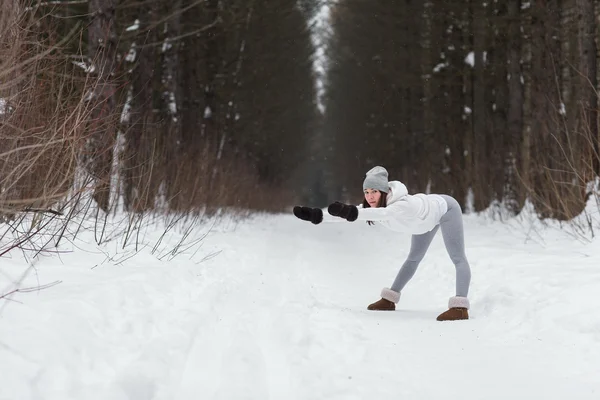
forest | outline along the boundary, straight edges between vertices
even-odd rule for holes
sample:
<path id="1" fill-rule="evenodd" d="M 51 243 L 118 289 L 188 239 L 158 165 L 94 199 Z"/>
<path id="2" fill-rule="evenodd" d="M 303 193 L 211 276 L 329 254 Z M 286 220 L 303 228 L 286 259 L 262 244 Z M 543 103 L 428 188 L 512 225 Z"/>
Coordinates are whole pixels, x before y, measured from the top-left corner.
<path id="1" fill-rule="evenodd" d="M 94 207 L 106 211 L 195 213 L 225 208 L 280 212 L 299 202 L 321 207 L 334 200 L 360 201 L 363 174 L 374 165 L 385 165 L 392 179 L 402 180 L 412 192 L 445 193 L 454 196 L 465 210 L 480 211 L 497 207 L 516 215 L 530 201 L 540 218 L 568 220 L 582 212 L 593 193 L 600 170 L 598 119 L 598 51 L 600 3 L 592 0 L 502 1 L 484 0 L 326 0 L 3 0 L 0 15 L 0 216 L 3 220 L 28 210 L 61 210 L 88 194 Z"/>

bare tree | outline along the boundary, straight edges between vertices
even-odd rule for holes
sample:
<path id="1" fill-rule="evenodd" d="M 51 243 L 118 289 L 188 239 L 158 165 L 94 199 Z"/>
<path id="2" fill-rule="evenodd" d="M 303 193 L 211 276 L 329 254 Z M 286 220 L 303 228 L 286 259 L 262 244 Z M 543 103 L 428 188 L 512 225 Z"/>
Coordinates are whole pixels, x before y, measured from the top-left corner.
<path id="1" fill-rule="evenodd" d="M 88 29 L 89 72 L 97 77 L 97 82 L 88 100 L 94 103 L 89 124 L 90 136 L 86 157 L 89 163 L 89 171 L 95 179 L 94 198 L 101 209 L 107 211 L 109 207 L 110 193 L 110 181 L 116 122 L 116 108 L 117 86 L 116 80 L 117 60 L 117 40 L 115 6 L 116 8 L 116 0 L 90 0 L 88 4 L 88 12 L 91 20 Z"/>
<path id="2" fill-rule="evenodd" d="M 598 50 L 595 38 L 597 27 L 595 18 L 597 6 L 593 0 L 577 0 L 578 18 L 578 45 L 579 60 L 578 77 L 581 88 L 581 107 L 582 132 L 585 139 L 582 145 L 590 150 L 589 163 L 583 167 L 588 169 L 584 176 L 585 183 L 592 180 L 594 175 L 600 175 L 600 142 L 598 124 L 598 93 L 596 89 L 598 85 Z"/>
<path id="3" fill-rule="evenodd" d="M 504 193 L 507 206 L 511 212 L 516 213 L 522 208 L 525 197 L 525 192 L 518 176 L 517 169 L 522 158 L 522 154 L 520 146 L 523 129 L 523 117 L 524 97 L 522 60 L 523 56 L 523 37 L 521 30 L 523 23 L 520 12 L 521 6 L 521 1 L 512 1 L 507 3 L 508 32 L 506 45 L 508 49 L 507 61 L 508 65 L 507 77 L 508 83 L 508 94 L 507 131 L 505 135 L 506 141 L 506 153 L 504 161 L 505 180 L 504 178 L 505 189 Z"/>

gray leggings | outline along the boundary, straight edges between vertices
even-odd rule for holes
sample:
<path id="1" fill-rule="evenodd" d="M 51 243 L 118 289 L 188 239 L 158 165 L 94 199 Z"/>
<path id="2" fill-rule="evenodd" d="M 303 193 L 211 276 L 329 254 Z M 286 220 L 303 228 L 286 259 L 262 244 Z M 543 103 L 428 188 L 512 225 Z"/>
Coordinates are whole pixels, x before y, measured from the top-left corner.
<path id="1" fill-rule="evenodd" d="M 464 237 L 462 217 L 462 211 L 457 201 L 452 197 L 445 195 L 441 195 L 446 201 L 448 205 L 448 211 L 442 217 L 438 226 L 426 233 L 412 236 L 410 252 L 406 260 L 397 275 L 391 288 L 393 291 L 400 292 L 415 273 L 420 262 L 424 257 L 427 250 L 432 240 L 440 227 L 442 232 L 444 243 L 450 257 L 456 268 L 456 296 L 467 297 L 471 278 L 471 274 L 470 267 L 465 254 Z"/>

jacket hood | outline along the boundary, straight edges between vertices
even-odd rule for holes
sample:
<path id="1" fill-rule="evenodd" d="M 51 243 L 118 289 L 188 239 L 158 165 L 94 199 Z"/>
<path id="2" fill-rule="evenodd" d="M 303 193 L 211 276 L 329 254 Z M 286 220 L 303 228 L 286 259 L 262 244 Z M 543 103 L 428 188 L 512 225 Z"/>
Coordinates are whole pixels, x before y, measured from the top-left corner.
<path id="1" fill-rule="evenodd" d="M 392 203 L 408 195 L 408 191 L 406 187 L 402 182 L 398 181 L 390 181 L 389 186 L 391 190 L 391 192 L 388 196 L 387 200 L 388 204 Z"/>

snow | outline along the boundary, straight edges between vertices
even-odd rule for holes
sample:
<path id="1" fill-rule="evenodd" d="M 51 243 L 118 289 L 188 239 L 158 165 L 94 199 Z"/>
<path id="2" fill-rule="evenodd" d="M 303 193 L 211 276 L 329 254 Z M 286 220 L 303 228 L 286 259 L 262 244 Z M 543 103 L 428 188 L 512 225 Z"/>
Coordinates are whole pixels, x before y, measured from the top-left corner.
<path id="1" fill-rule="evenodd" d="M 367 312 L 366 305 L 378 299 L 381 287 L 390 285 L 409 248 L 410 237 L 360 223 L 332 223 L 315 226 L 286 215 L 259 215 L 237 222 L 231 218 L 194 224 L 192 230 L 172 229 L 161 239 L 163 228 L 149 223 L 132 235 L 125 246 L 120 238 L 98 246 L 91 231 L 84 231 L 73 244 L 64 243 L 59 254 L 44 254 L 30 268 L 24 253 L 12 251 L 0 264 L 0 293 L 8 293 L 29 268 L 19 287 L 28 288 L 60 281 L 53 287 L 0 300 L 0 399 L 112 399 L 361 399 L 394 398 L 417 399 L 599 399 L 600 321 L 598 297 L 600 290 L 600 240 L 582 240 L 554 224 L 528 223 L 526 216 L 503 223 L 475 214 L 465 216 L 467 252 L 472 267 L 471 320 L 439 323 L 435 319 L 454 292 L 454 270 L 438 235 L 412 281 L 406 286 L 396 312 Z M 140 252 L 132 256 L 134 237 L 139 239 Z"/>
<path id="2" fill-rule="evenodd" d="M 126 61 L 129 62 L 134 62 L 136 59 L 137 54 L 135 41 L 131 46 L 125 58 Z"/>
<path id="3" fill-rule="evenodd" d="M 170 38 L 166 38 L 163 43 L 161 48 L 161 52 L 164 53 L 171 49 L 172 47 L 172 45 L 170 41 Z"/>
<path id="4" fill-rule="evenodd" d="M 177 108 L 175 96 L 173 92 L 171 91 L 169 92 L 168 93 L 168 108 L 171 115 L 176 115 L 177 113 Z"/>
<path id="5" fill-rule="evenodd" d="M 465 58 L 464 62 L 473 67 L 475 62 L 474 61 L 474 52 L 469 52 Z"/>
<path id="6" fill-rule="evenodd" d="M 472 67 L 474 67 L 475 63 L 475 56 L 473 51 L 472 51 L 468 53 L 464 60 L 464 62 Z M 483 62 L 485 63 L 487 60 L 487 53 L 485 50 L 483 53 Z"/>
<path id="7" fill-rule="evenodd" d="M 136 19 L 134 22 L 134 24 L 126 28 L 126 31 L 133 31 L 138 30 L 140 26 L 140 22 L 139 19 Z"/>
<path id="8" fill-rule="evenodd" d="M 0 98 L 0 115 L 4 115 L 6 110 L 6 106 L 7 104 L 6 99 L 2 98 Z"/>
<path id="9" fill-rule="evenodd" d="M 87 73 L 91 73 L 95 72 L 96 68 L 95 65 L 91 64 L 89 65 L 84 62 L 78 61 L 72 61 L 72 65 L 73 64 L 81 68 Z"/>
<path id="10" fill-rule="evenodd" d="M 445 68 L 449 65 L 447 62 L 443 62 L 445 63 L 439 63 L 434 67 L 433 72 L 437 73 L 438 72 Z"/>
<path id="11" fill-rule="evenodd" d="M 127 97 L 122 110 L 120 118 L 120 122 L 123 123 L 129 123 L 131 117 L 131 113 L 133 98 L 133 89 L 131 85 L 128 88 L 127 93 Z"/>

